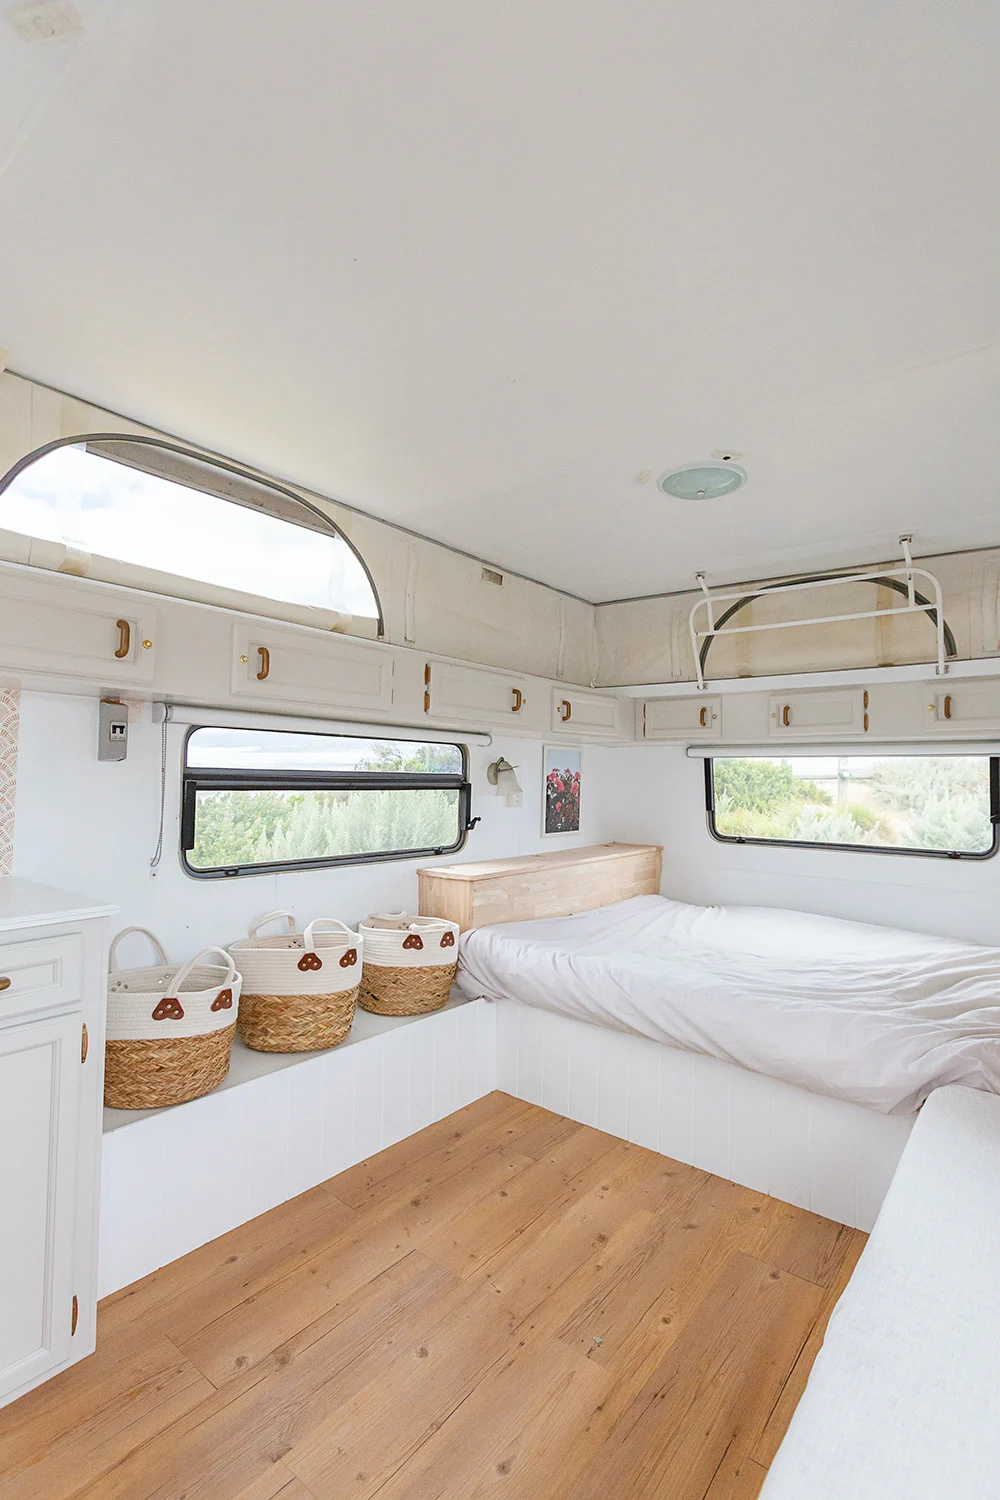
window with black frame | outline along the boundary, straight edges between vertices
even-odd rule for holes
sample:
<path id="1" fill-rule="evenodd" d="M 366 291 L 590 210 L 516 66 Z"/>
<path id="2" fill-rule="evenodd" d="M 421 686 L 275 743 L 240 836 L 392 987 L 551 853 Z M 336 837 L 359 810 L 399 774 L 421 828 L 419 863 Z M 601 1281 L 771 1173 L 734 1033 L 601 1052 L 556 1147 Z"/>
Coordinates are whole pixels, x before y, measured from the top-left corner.
<path id="1" fill-rule="evenodd" d="M 963 859 L 984 859 L 996 854 L 1000 837 L 1000 759 L 986 754 L 924 754 L 844 755 L 800 751 L 783 756 L 720 756 L 706 760 L 706 800 L 710 833 L 722 842 L 849 848 L 855 850 Z"/>
<path id="2" fill-rule="evenodd" d="M 184 867 L 194 877 L 220 877 L 283 869 L 366 862 L 454 852 L 462 846 L 469 828 L 471 799 L 466 748 L 461 744 L 378 737 L 205 726 L 190 729 L 185 744 L 181 839 Z"/>

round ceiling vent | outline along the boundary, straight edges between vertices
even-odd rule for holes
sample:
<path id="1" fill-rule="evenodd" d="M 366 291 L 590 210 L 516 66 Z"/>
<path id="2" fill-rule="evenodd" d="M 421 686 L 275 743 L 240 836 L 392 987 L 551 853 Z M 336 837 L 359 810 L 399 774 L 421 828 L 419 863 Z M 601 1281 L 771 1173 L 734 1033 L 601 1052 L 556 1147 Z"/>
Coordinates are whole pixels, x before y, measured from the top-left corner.
<path id="1" fill-rule="evenodd" d="M 718 462 L 702 462 L 682 466 L 665 472 L 658 478 L 658 486 L 663 493 L 685 500 L 696 501 L 715 499 L 731 493 L 744 484 L 747 478 L 746 472 L 739 464 Z"/>

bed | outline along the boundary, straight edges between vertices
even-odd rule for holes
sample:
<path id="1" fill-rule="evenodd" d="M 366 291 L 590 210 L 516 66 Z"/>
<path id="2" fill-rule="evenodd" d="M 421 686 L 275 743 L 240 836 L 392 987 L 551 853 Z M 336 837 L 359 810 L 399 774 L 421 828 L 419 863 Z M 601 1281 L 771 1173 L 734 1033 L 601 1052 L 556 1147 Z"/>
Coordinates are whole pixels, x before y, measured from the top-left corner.
<path id="1" fill-rule="evenodd" d="M 956 1083 L 1000 1093 L 1000 950 L 797 912 L 755 907 L 701 907 L 647 894 L 566 917 L 483 927 L 462 935 L 458 984 L 465 994 L 509 1000 L 717 1059 L 809 1091 L 893 1115 L 913 1115 L 933 1088 Z"/>

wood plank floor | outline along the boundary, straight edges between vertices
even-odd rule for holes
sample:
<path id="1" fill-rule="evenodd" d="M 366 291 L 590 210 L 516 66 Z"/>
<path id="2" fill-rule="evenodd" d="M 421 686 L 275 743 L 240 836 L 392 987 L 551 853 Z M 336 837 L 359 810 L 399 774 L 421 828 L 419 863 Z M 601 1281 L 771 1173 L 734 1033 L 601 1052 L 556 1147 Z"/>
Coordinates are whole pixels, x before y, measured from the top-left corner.
<path id="1" fill-rule="evenodd" d="M 0 1500 L 485 1500 L 750 1500 L 757 1495 L 821 1340 L 823 1329 L 866 1236 L 497 1092 L 131 1286 L 101 1304 L 98 1353 L 0 1413 Z"/>

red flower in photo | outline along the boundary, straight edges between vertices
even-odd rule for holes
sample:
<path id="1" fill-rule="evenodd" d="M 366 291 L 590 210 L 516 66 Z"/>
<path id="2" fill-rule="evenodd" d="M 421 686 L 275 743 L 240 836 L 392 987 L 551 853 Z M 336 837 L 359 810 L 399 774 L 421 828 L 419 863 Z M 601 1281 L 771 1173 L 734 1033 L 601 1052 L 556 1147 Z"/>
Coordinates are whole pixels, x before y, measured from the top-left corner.
<path id="1" fill-rule="evenodd" d="M 580 828 L 580 772 L 566 768 L 554 768 L 548 771 L 545 780 L 545 818 L 544 827 L 546 833 L 561 833 L 578 832 Z"/>

